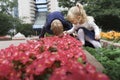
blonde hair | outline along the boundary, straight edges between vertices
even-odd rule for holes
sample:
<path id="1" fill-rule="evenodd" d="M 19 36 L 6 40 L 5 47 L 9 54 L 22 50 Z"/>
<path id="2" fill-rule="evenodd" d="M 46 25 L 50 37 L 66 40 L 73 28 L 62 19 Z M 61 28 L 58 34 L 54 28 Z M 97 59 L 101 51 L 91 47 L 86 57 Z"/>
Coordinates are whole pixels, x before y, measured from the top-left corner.
<path id="1" fill-rule="evenodd" d="M 52 31 L 54 35 L 61 35 L 59 34 L 63 33 L 63 25 L 60 20 L 54 19 L 56 20 L 53 20 L 51 24 L 51 28 L 50 28 Z"/>
<path id="2" fill-rule="evenodd" d="M 80 17 L 79 23 L 84 23 L 87 19 L 87 15 L 84 9 L 82 4 L 78 3 L 76 3 L 76 6 L 71 7 L 68 12 L 67 17 L 68 21 L 69 20 L 72 18 L 77 18 L 79 15 Z"/>

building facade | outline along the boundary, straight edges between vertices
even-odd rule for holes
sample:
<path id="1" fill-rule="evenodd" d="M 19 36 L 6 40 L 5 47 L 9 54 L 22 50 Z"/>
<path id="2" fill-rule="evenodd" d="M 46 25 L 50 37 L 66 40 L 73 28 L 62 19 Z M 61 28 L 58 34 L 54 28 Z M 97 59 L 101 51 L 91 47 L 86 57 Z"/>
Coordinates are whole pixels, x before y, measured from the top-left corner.
<path id="1" fill-rule="evenodd" d="M 43 28 L 43 27 L 45 23 L 48 10 L 47 5 L 47 1 L 45 0 L 36 0 L 35 4 L 36 6 L 36 13 L 35 17 L 36 15 L 35 20 L 33 27 L 34 30 L 38 30 L 42 28 Z"/>
<path id="2" fill-rule="evenodd" d="M 14 7 L 12 11 L 8 12 L 11 14 L 15 17 L 19 17 L 23 22 L 24 23 L 30 23 L 30 24 L 35 22 L 36 16 L 37 13 L 46 11 L 47 12 L 59 11 L 58 2 L 57 0 L 17 0 L 18 2 L 17 1 L 18 6 Z M 9 0 L 11 1 L 13 0 Z"/>
<path id="3" fill-rule="evenodd" d="M 37 33 L 42 31 L 40 30 L 43 28 L 46 21 L 46 17 L 48 13 L 55 11 L 58 11 L 58 4 L 57 0 L 36 0 L 36 16 L 35 21 L 33 25 L 33 28 Z"/>
<path id="4" fill-rule="evenodd" d="M 29 24 L 34 23 L 35 19 L 35 10 L 36 12 L 35 4 L 35 0 L 18 0 L 18 16 L 23 22 L 24 23 L 31 23 Z"/>
<path id="5" fill-rule="evenodd" d="M 48 12 L 59 11 L 60 11 L 60 8 L 58 6 L 58 1 L 56 0 L 47 0 L 48 4 L 47 3 L 48 8 Z"/>
<path id="6" fill-rule="evenodd" d="M 47 12 L 59 11 L 58 2 L 57 0 L 18 0 L 18 16 L 23 22 L 24 23 L 28 23 L 32 24 L 30 23 L 34 24 L 35 23 L 35 19 L 36 19 L 38 13 L 46 11 Z"/>

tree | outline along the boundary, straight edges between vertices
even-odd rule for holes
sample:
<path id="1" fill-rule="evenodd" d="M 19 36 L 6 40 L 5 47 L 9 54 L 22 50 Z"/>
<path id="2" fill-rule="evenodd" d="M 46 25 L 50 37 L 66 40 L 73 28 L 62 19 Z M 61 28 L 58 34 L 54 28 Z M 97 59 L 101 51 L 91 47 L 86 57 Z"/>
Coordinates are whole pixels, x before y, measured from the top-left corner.
<path id="1" fill-rule="evenodd" d="M 6 14 L 0 13 L 0 35 L 5 35 L 9 33 L 7 32 L 11 29 L 14 29 L 15 27 L 16 26 L 17 27 L 21 25 L 19 24 L 21 24 L 19 19 L 18 18 L 14 18 L 11 16 Z"/>
<path id="2" fill-rule="evenodd" d="M 5 14 L 0 13 L 0 35 L 3 35 L 7 34 L 8 30 L 12 27 L 12 25 L 9 21 L 9 20 L 11 17 Z"/>
<path id="3" fill-rule="evenodd" d="M 19 32 L 25 35 L 26 37 L 31 35 L 35 35 L 34 31 L 32 27 L 32 24 L 22 24 L 21 26 L 17 27 L 16 28 L 17 32 Z"/>
<path id="4" fill-rule="evenodd" d="M 1 8 L 0 13 L 3 13 L 11 15 L 10 13 L 15 6 L 16 8 L 18 4 L 17 3 L 18 0 L 0 0 L 0 10 Z"/>
<path id="5" fill-rule="evenodd" d="M 79 2 L 83 4 L 88 0 L 65 0 L 67 1 L 63 0 L 58 0 L 59 7 L 65 8 L 69 9 L 70 7 L 75 6 L 77 2 Z M 61 11 L 65 14 L 67 13 L 67 10 L 65 10 Z"/>
<path id="6" fill-rule="evenodd" d="M 59 2 L 59 6 L 64 8 L 68 8 L 68 9 L 73 6 L 75 6 L 76 3 L 79 2 L 82 4 L 83 4 L 84 8 L 85 7 L 87 14 L 94 15 L 92 16 L 106 15 L 115 15 L 120 17 L 119 13 L 120 15 L 120 9 L 119 11 L 120 7 L 119 3 L 120 5 L 120 0 L 65 0 L 67 1 L 62 0 L 58 0 Z"/>
<path id="7" fill-rule="evenodd" d="M 59 2 L 59 6 L 65 8 L 69 8 L 73 6 L 74 4 L 75 6 L 75 3 L 79 0 L 65 0 L 67 1 L 63 0 L 58 0 Z"/>
<path id="8" fill-rule="evenodd" d="M 85 6 L 85 8 L 87 12 L 88 15 L 91 15 L 95 17 L 97 23 L 102 29 L 106 31 L 109 30 L 115 30 L 120 31 L 119 29 L 120 25 L 120 14 L 119 16 L 120 12 L 120 7 L 119 3 L 120 5 L 120 0 L 90 0 L 87 2 L 87 6 Z"/>
<path id="9" fill-rule="evenodd" d="M 80 2 L 82 5 L 83 3 L 83 5 L 85 9 L 87 14 L 93 16 L 94 16 L 95 19 L 97 24 L 103 29 L 106 30 L 112 30 L 110 29 L 118 30 L 120 31 L 119 29 L 120 25 L 120 14 L 119 16 L 120 12 L 120 7 L 119 3 L 120 5 L 120 0 L 65 0 L 67 1 L 62 0 L 58 0 L 59 2 L 59 6 L 65 8 L 67 7 L 68 9 L 72 6 L 75 6 L 76 2 Z"/>
<path id="10" fill-rule="evenodd" d="M 17 7 L 17 0 L 0 0 L 0 35 L 5 35 L 9 33 L 7 32 L 11 29 L 15 29 L 15 27 L 20 26 L 21 22 L 17 17 L 13 17 L 11 13 L 14 7 Z"/>
<path id="11" fill-rule="evenodd" d="M 119 13 L 120 15 L 120 9 L 119 11 L 120 7 L 119 3 L 120 5 L 120 0 L 88 0 L 86 4 L 88 5 L 86 6 L 85 7 L 85 8 L 88 14 L 96 16 L 103 15 L 115 15 L 120 17 Z"/>

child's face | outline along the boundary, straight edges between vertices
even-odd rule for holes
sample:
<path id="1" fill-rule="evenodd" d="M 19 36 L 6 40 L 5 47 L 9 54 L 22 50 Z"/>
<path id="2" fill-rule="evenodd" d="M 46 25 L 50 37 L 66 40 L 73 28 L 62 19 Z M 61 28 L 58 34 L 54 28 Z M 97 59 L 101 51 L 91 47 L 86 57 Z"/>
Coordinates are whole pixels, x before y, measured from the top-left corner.
<path id="1" fill-rule="evenodd" d="M 71 17 L 69 20 L 71 23 L 75 25 L 79 23 L 79 18 Z"/>

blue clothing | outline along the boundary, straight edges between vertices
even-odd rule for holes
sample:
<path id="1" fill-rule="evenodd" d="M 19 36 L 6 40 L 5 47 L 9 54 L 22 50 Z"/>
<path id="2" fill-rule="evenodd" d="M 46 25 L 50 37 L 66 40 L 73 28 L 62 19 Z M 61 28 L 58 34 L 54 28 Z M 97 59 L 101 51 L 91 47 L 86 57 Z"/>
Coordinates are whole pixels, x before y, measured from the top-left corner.
<path id="1" fill-rule="evenodd" d="M 95 40 L 95 32 L 93 30 L 91 31 L 83 27 L 81 27 L 77 29 L 78 32 L 79 29 L 83 29 L 85 35 L 92 39 L 93 40 Z"/>
<path id="2" fill-rule="evenodd" d="M 85 35 L 89 37 L 90 39 L 100 42 L 100 40 L 96 40 L 95 38 L 95 34 L 94 30 L 91 31 L 83 27 L 81 27 L 77 29 L 77 33 L 79 29 L 83 29 Z M 87 46 L 95 48 L 91 43 L 85 40 L 85 46 Z"/>
<path id="3" fill-rule="evenodd" d="M 62 13 L 58 11 L 54 11 L 56 12 L 49 13 L 47 16 L 46 21 L 44 28 L 44 29 L 41 34 L 42 36 L 43 37 L 46 32 L 50 34 L 54 34 L 53 33 L 50 29 L 52 21 L 56 19 L 60 20 L 62 22 L 64 30 L 68 30 L 72 28 L 72 24 L 64 19 L 64 17 Z M 40 37 L 41 37 L 41 36 L 40 35 Z"/>

